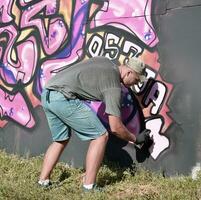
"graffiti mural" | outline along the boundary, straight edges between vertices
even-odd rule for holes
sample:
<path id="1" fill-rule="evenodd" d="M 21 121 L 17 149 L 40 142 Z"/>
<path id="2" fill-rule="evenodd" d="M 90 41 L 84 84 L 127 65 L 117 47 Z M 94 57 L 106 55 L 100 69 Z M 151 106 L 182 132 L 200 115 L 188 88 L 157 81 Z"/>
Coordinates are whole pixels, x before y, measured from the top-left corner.
<path id="1" fill-rule="evenodd" d="M 168 106 L 168 100 L 171 94 L 172 89 L 172 85 L 164 81 L 159 72 L 161 65 L 158 61 L 159 57 L 156 46 L 159 42 L 152 20 L 152 14 L 153 0 L 132 0 L 128 1 L 120 0 L 74 0 L 70 1 L 62 0 L 1 0 L 0 5 L 0 120 L 0 127 L 4 128 L 6 124 L 12 121 L 25 128 L 31 129 L 37 126 L 34 116 L 35 108 L 40 105 L 40 96 L 45 83 L 53 76 L 68 65 L 72 65 L 84 59 L 96 56 L 105 56 L 117 63 L 126 63 L 129 57 L 138 57 L 146 63 L 148 67 L 146 71 L 148 82 L 132 86 L 132 92 L 139 101 L 144 117 L 145 127 L 151 130 L 151 135 L 155 141 L 149 150 L 153 159 L 157 159 L 161 152 L 165 151 L 170 145 L 166 132 L 173 120 L 168 116 L 169 109 Z M 127 89 L 121 88 L 124 95 L 124 100 L 122 104 L 122 116 L 128 128 L 132 131 L 139 133 L 141 128 L 137 126 L 139 119 L 139 114 L 135 107 L 132 96 Z M 104 106 L 99 102 L 91 102 L 90 105 L 95 111 Z M 104 121 L 104 113 L 99 115 Z"/>

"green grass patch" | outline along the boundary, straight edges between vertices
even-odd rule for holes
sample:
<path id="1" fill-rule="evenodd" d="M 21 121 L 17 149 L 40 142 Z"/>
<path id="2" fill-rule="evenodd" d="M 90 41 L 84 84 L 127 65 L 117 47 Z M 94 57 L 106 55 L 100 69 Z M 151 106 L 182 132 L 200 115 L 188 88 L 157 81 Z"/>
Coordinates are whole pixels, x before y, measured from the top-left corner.
<path id="1" fill-rule="evenodd" d="M 102 199 L 123 199 L 150 200 L 154 199 L 159 200 L 194 200 L 201 199 L 201 174 L 199 175 L 197 180 L 192 180 L 191 177 L 184 176 L 180 176 L 172 178 L 165 178 L 159 173 L 150 172 L 139 167 L 132 169 L 123 169 L 117 166 L 111 164 L 103 165 L 100 170 L 97 180 L 98 185 L 103 187 L 103 192 L 87 193 L 82 193 L 81 181 L 84 170 L 82 169 L 68 167 L 65 163 L 58 163 L 52 175 L 53 186 L 48 189 L 38 187 L 37 182 L 41 167 L 43 158 L 42 156 L 27 159 L 14 155 L 8 154 L 3 151 L 0 151 L 0 200 L 66 200 L 70 199 L 74 200 L 79 199 L 93 200 Z"/>

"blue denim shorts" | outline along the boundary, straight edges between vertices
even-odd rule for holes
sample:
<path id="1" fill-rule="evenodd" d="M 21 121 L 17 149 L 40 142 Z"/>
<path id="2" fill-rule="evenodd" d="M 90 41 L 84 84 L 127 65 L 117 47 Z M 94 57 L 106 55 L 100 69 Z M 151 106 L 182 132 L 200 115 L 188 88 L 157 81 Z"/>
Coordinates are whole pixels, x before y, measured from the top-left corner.
<path id="1" fill-rule="evenodd" d="M 53 141 L 63 141 L 69 139 L 72 131 L 76 133 L 78 137 L 82 140 L 90 140 L 95 139 L 107 132 L 106 128 L 103 125 L 99 119 L 94 111 L 84 103 L 84 101 L 77 99 L 68 99 L 60 92 L 52 90 L 48 93 L 49 89 L 44 89 L 41 98 L 42 105 L 45 112 L 50 129 L 52 135 Z"/>

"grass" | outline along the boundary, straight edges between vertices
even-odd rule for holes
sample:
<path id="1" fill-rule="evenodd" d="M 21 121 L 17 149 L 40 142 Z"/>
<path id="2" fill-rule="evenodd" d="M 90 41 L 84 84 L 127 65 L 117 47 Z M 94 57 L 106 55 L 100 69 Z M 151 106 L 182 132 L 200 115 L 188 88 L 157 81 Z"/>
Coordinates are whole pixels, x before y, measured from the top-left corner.
<path id="1" fill-rule="evenodd" d="M 135 169 L 135 171 L 126 169 L 122 169 L 117 166 L 111 165 L 112 164 L 103 165 L 98 175 L 97 183 L 104 188 L 103 192 L 87 193 L 83 193 L 81 187 L 81 178 L 83 174 L 83 169 L 77 169 L 68 167 L 65 163 L 58 163 L 52 174 L 52 179 L 54 183 L 52 188 L 48 189 L 39 188 L 36 183 L 39 175 L 42 162 L 42 156 L 26 159 L 0 151 L 0 200 L 64 200 L 73 199 L 71 200 L 82 199 L 90 200 L 123 199 L 150 200 L 154 199 L 159 200 L 194 200 L 201 199 L 201 173 L 196 180 L 192 180 L 191 177 L 183 176 L 184 177 L 165 178 L 159 173 L 152 172 L 139 168 Z"/>

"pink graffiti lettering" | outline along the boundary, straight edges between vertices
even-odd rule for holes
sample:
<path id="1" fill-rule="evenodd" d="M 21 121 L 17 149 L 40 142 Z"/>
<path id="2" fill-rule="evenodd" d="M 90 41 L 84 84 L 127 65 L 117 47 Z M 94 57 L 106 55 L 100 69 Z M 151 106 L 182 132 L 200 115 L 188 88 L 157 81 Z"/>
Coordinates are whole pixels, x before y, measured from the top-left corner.
<path id="1" fill-rule="evenodd" d="M 13 19 L 13 17 L 11 15 L 11 10 L 14 0 L 1 0 L 0 3 L 0 24 L 3 23 L 7 23 L 12 21 Z"/>
<path id="2" fill-rule="evenodd" d="M 38 57 L 38 55 L 35 37 L 31 36 L 28 38 L 23 42 L 17 44 L 16 47 L 16 60 L 15 62 L 12 58 L 13 48 L 14 50 L 17 35 L 17 31 L 13 25 L 9 25 L 9 26 L 2 28 L 0 28 L 0 34 L 5 33 L 8 35 L 8 40 L 6 48 L 3 57 L 3 63 L 1 67 L 0 68 L 0 73 L 2 78 L 6 83 L 11 84 L 16 84 L 17 81 L 21 80 L 24 84 L 30 81 L 31 78 L 35 71 Z M 0 51 L 0 57 L 3 56 L 1 55 L 3 51 Z"/>
<path id="3" fill-rule="evenodd" d="M 60 17 L 56 17 L 49 19 L 48 26 L 48 34 L 45 25 L 44 18 L 35 17 L 45 8 L 45 15 L 47 16 L 51 16 L 58 12 L 58 1 L 54 0 L 44 0 L 46 1 L 41 1 L 35 4 L 30 5 L 27 10 L 26 8 L 22 13 L 20 24 L 21 29 L 22 28 L 33 27 L 37 28 L 40 34 L 42 45 L 46 54 L 50 55 L 57 51 L 65 41 L 67 37 L 67 31 L 64 20 Z M 24 2 L 24 1 L 20 1 L 22 7 L 23 6 L 28 4 Z M 34 1 L 28 1 L 32 3 Z"/>
<path id="4" fill-rule="evenodd" d="M 2 89 L 0 87 L 0 103 L 1 101 L 0 110 L 0 114 L 1 118 L 9 118 L 22 125 L 28 128 L 32 128 L 35 124 L 35 122 L 32 115 L 29 110 L 29 109 L 25 101 L 23 96 L 19 93 L 18 93 L 14 95 L 9 94 Z"/>
<path id="5" fill-rule="evenodd" d="M 143 42 L 147 45 L 151 47 L 155 46 L 158 42 L 158 39 L 151 21 L 151 7 L 152 1 L 150 0 L 133 0 L 127 1 L 121 0 L 117 1 L 113 0 L 108 0 L 110 1 L 105 2 L 101 10 L 95 15 L 93 23 L 91 23 L 91 28 L 100 27 L 98 26 L 108 25 L 116 27 L 129 32 L 135 35 Z"/>
<path id="6" fill-rule="evenodd" d="M 69 44 L 66 49 L 70 52 L 69 53 L 66 57 L 59 59 L 48 60 L 43 63 L 41 67 L 42 72 L 42 76 L 40 78 L 40 82 L 42 88 L 46 82 L 66 65 L 70 65 L 78 61 L 83 54 L 83 46 L 85 38 L 86 32 L 85 30 L 86 26 L 85 22 L 87 18 L 86 10 L 82 11 L 82 8 L 87 5 L 89 1 L 87 0 L 85 1 L 76 1 L 72 19 L 72 35 L 71 42 L 69 42 Z"/>

